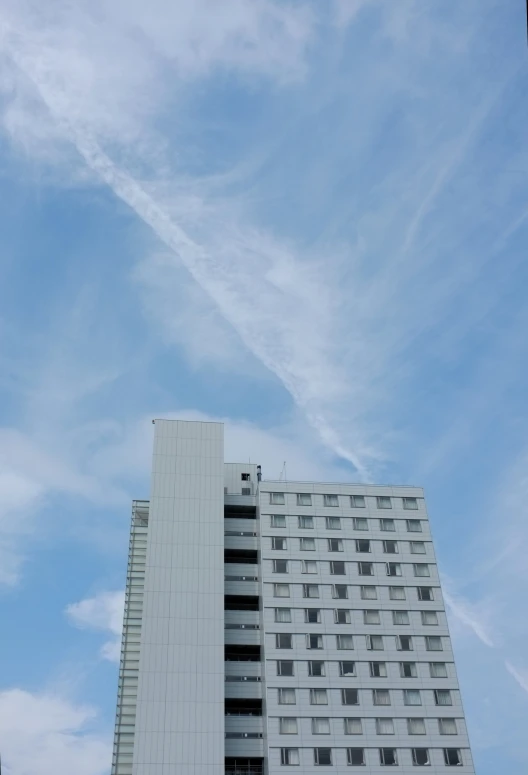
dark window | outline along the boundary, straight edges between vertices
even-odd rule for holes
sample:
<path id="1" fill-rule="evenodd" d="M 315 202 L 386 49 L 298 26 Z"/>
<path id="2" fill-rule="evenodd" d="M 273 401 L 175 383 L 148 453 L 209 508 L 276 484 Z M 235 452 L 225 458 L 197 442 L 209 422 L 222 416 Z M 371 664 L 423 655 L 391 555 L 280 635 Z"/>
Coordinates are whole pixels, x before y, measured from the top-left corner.
<path id="1" fill-rule="evenodd" d="M 358 571 L 359 575 L 366 576 L 370 576 L 374 575 L 373 563 L 367 562 L 358 562 Z"/>
<path id="2" fill-rule="evenodd" d="M 323 677 L 325 674 L 325 667 L 323 661 L 310 661 L 308 664 L 308 671 L 310 676 L 315 677 Z"/>
<path id="3" fill-rule="evenodd" d="M 355 676 L 355 663 L 352 661 L 341 661 L 339 664 L 340 674 L 342 677 L 349 676 Z"/>
<path id="4" fill-rule="evenodd" d="M 331 561 L 330 564 L 330 573 L 333 575 L 345 575 L 345 563 L 342 561 Z"/>
<path id="5" fill-rule="evenodd" d="M 458 766 L 462 765 L 461 753 L 459 749 L 444 749 L 444 754 L 445 764 L 448 766 Z"/>
<path id="6" fill-rule="evenodd" d="M 347 688 L 341 690 L 342 702 L 343 705 L 359 705 L 358 690 L 356 689 L 351 689 Z"/>
<path id="7" fill-rule="evenodd" d="M 365 758 L 364 749 L 360 748 L 347 748 L 347 761 L 348 765 L 356 766 L 365 765 Z"/>
<path id="8" fill-rule="evenodd" d="M 292 634 L 276 633 L 276 648 L 281 649 L 292 649 Z"/>
<path id="9" fill-rule="evenodd" d="M 368 553 L 371 551 L 370 544 L 370 539 L 356 539 L 356 552 L 363 553 Z"/>
<path id="10" fill-rule="evenodd" d="M 321 620 L 320 609 L 305 609 L 305 618 L 306 622 L 311 623 L 319 623 Z"/>
<path id="11" fill-rule="evenodd" d="M 418 587 L 417 589 L 418 599 L 422 601 L 433 601 L 433 591 L 431 587 Z"/>
<path id="12" fill-rule="evenodd" d="M 413 765 L 429 765 L 430 763 L 429 754 L 428 749 L 422 748 L 412 748 Z"/>
<path id="13" fill-rule="evenodd" d="M 314 748 L 314 761 L 316 765 L 332 765 L 331 748 Z"/>
<path id="14" fill-rule="evenodd" d="M 397 764 L 396 749 L 390 748 L 383 748 L 379 750 L 380 754 L 380 762 L 382 765 L 391 766 L 389 765 L 396 766 Z"/>
<path id="15" fill-rule="evenodd" d="M 282 660 L 277 662 L 277 675 L 284 676 L 294 676 L 294 665 L 293 661 L 286 661 Z"/>
<path id="16" fill-rule="evenodd" d="M 242 473 L 241 476 L 241 480 L 244 481 L 250 481 L 250 474 L 248 473 Z"/>

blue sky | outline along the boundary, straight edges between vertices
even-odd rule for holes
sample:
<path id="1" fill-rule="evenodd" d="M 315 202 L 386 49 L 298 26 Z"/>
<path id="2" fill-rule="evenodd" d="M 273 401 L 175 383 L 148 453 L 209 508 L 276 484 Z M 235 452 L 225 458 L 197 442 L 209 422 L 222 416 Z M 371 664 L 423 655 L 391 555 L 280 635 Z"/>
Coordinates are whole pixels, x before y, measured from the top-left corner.
<path id="1" fill-rule="evenodd" d="M 525 775 L 528 765 L 525 732 L 528 709 L 527 594 L 528 502 L 527 329 L 528 151 L 526 146 L 528 54 L 521 0 L 221 0 L 75 0 L 0 0 L 0 594 L 3 628 L 0 640 L 0 747 L 7 775 L 104 775 L 109 773 L 120 623 L 131 498 L 147 498 L 152 416 L 211 417 L 227 422 L 227 459 L 260 462 L 267 477 L 278 477 L 285 459 L 289 478 L 409 483 L 426 487 L 478 775 Z"/>

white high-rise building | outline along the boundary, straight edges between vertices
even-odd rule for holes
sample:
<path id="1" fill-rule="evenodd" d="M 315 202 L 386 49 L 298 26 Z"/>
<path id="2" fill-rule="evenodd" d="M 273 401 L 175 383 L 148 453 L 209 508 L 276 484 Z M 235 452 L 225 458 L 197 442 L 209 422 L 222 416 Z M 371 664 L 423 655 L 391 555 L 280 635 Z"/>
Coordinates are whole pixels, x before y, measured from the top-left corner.
<path id="1" fill-rule="evenodd" d="M 150 501 L 134 501 L 133 510 L 112 775 L 284 775 L 296 773 L 364 773 L 386 775 L 388 766 L 401 773 L 449 773 L 452 766 L 465 775 L 475 775 L 428 519 L 421 488 L 265 480 L 258 465 L 224 463 L 223 424 L 156 420 Z"/>

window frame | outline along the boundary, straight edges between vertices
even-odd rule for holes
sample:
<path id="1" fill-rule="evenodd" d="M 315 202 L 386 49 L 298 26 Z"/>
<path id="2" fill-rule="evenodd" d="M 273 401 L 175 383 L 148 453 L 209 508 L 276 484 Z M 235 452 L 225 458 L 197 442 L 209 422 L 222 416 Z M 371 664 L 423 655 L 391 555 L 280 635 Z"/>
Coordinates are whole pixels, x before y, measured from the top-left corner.
<path id="1" fill-rule="evenodd" d="M 314 747 L 314 766 L 332 766 L 332 747 Z M 320 760 L 321 756 L 325 759 L 322 763 Z M 328 754 L 328 761 L 326 761 L 326 758 Z M 324 754 L 321 753 L 324 752 Z"/>
<path id="2" fill-rule="evenodd" d="M 365 755 L 365 749 L 358 747 L 347 747 L 347 766 L 365 766 L 366 762 Z M 356 758 L 356 754 L 360 755 L 362 760 L 361 762 L 354 762 L 353 759 Z"/>
<path id="3" fill-rule="evenodd" d="M 295 667 L 294 660 L 276 660 L 276 675 L 282 677 L 295 677 Z M 283 672 L 283 665 L 287 665 L 291 666 L 291 672 L 287 672 L 290 668 L 285 672 Z"/>
<path id="4" fill-rule="evenodd" d="M 356 677 L 357 673 L 356 668 L 356 662 L 351 660 L 339 660 L 339 677 Z M 352 671 L 345 671 L 344 665 L 352 665 Z"/>
<path id="5" fill-rule="evenodd" d="M 369 676 L 372 678 L 387 678 L 388 674 L 386 662 L 382 661 L 369 661 Z"/>
<path id="6" fill-rule="evenodd" d="M 269 500 L 270 505 L 285 505 L 285 492 L 269 492 L 270 499 Z"/>
<path id="7" fill-rule="evenodd" d="M 360 705 L 359 689 L 350 687 L 345 687 L 340 690 L 341 701 L 341 705 L 347 707 L 356 707 Z M 356 701 L 352 702 L 345 701 L 349 698 L 352 698 Z"/>
<path id="8" fill-rule="evenodd" d="M 325 526 L 327 530 L 342 530 L 341 521 L 341 516 L 325 516 Z"/>
<path id="9" fill-rule="evenodd" d="M 315 537 L 299 537 L 299 551 L 316 551 L 316 541 Z M 312 542 L 312 546 L 308 547 L 305 544 L 305 542 Z"/>
<path id="10" fill-rule="evenodd" d="M 287 559 L 272 559 L 272 573 L 287 574 L 289 573 L 289 565 Z M 283 567 L 285 570 L 279 570 L 278 567 Z"/>
<path id="11" fill-rule="evenodd" d="M 395 522 L 394 518 L 379 518 L 379 522 L 380 532 L 396 532 Z M 390 527 L 387 525 L 390 524 Z"/>
<path id="12" fill-rule="evenodd" d="M 346 566 L 345 561 L 338 561 L 330 560 L 329 565 L 330 575 L 334 575 L 346 576 Z M 338 570 L 342 568 L 342 572 Z M 338 569 L 337 572 L 336 568 Z"/>
<path id="13" fill-rule="evenodd" d="M 418 501 L 418 497 L 413 497 L 407 496 L 409 497 L 402 497 L 402 508 L 405 510 L 419 510 Z"/>
<path id="14" fill-rule="evenodd" d="M 311 584 L 307 583 L 302 585 L 303 587 L 303 599 L 320 599 L 319 584 Z M 318 594 L 309 594 L 314 591 Z"/>
<path id="15" fill-rule="evenodd" d="M 380 763 L 381 766 L 398 766 L 397 748 L 387 748 L 383 747 L 379 749 Z M 393 761 L 387 762 L 385 761 L 385 757 L 390 755 Z"/>
<path id="16" fill-rule="evenodd" d="M 296 705 L 296 687 L 279 687 L 277 691 L 278 691 L 278 700 L 277 705 Z M 288 696 L 293 697 L 293 702 L 285 702 L 284 698 Z"/>
<path id="17" fill-rule="evenodd" d="M 270 527 L 278 529 L 285 529 L 287 525 L 286 519 L 286 515 L 272 514 L 270 517 Z M 277 522 L 278 518 L 284 520 L 282 524 Z"/>
<path id="18" fill-rule="evenodd" d="M 336 650 L 354 650 L 354 643 L 353 634 L 346 633 L 344 634 L 336 634 Z M 341 645 L 349 641 L 352 644 L 348 646 Z M 345 639 L 351 639 L 348 641 Z"/>
<path id="19" fill-rule="evenodd" d="M 420 747 L 421 748 L 413 748 L 411 749 L 413 764 L 413 766 L 431 766 L 431 759 L 429 753 L 429 749 Z M 418 752 L 424 753 L 427 761 L 418 761 Z"/>
<path id="20" fill-rule="evenodd" d="M 351 508 L 366 508 L 366 495 L 350 495 L 350 502 Z M 356 498 L 358 500 L 356 503 Z"/>
<path id="21" fill-rule="evenodd" d="M 293 650 L 293 633 L 275 633 L 275 650 Z M 288 643 L 288 637 L 290 645 L 280 645 L 282 640 L 286 643 Z"/>
<path id="22" fill-rule="evenodd" d="M 314 529 L 314 519 L 313 515 L 298 515 L 298 529 Z M 307 521 L 312 524 L 306 525 L 302 524 L 303 521 Z"/>
<path id="23" fill-rule="evenodd" d="M 339 507 L 339 495 L 335 494 L 323 494 L 323 503 L 324 507 L 331 507 L 329 508 Z M 335 503 L 334 500 L 332 500 L 335 499 Z"/>
<path id="24" fill-rule="evenodd" d="M 287 538 L 282 536 L 271 536 L 271 549 L 274 551 L 287 551 Z M 279 544 L 280 542 L 280 548 Z"/>
<path id="25" fill-rule="evenodd" d="M 358 561 L 358 575 L 365 577 L 374 577 L 374 563 L 372 562 Z M 368 568 L 369 572 L 364 572 Z"/>
<path id="26" fill-rule="evenodd" d="M 296 500 L 297 506 L 312 506 L 312 498 L 311 493 L 297 493 L 296 496 Z M 303 502 L 303 499 L 307 499 L 307 502 Z"/>

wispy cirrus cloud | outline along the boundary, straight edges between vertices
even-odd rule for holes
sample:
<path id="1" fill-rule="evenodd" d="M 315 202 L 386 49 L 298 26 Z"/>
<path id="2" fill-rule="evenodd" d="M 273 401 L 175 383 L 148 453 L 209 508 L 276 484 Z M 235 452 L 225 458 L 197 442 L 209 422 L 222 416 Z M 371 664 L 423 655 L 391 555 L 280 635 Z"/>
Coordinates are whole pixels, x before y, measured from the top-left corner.
<path id="1" fill-rule="evenodd" d="M 68 605 L 65 610 L 65 614 L 72 624 L 81 629 L 88 629 L 110 633 L 113 637 L 102 645 L 100 652 L 101 658 L 114 662 L 119 662 L 125 596 L 124 591 L 104 591 L 94 596 Z"/>

